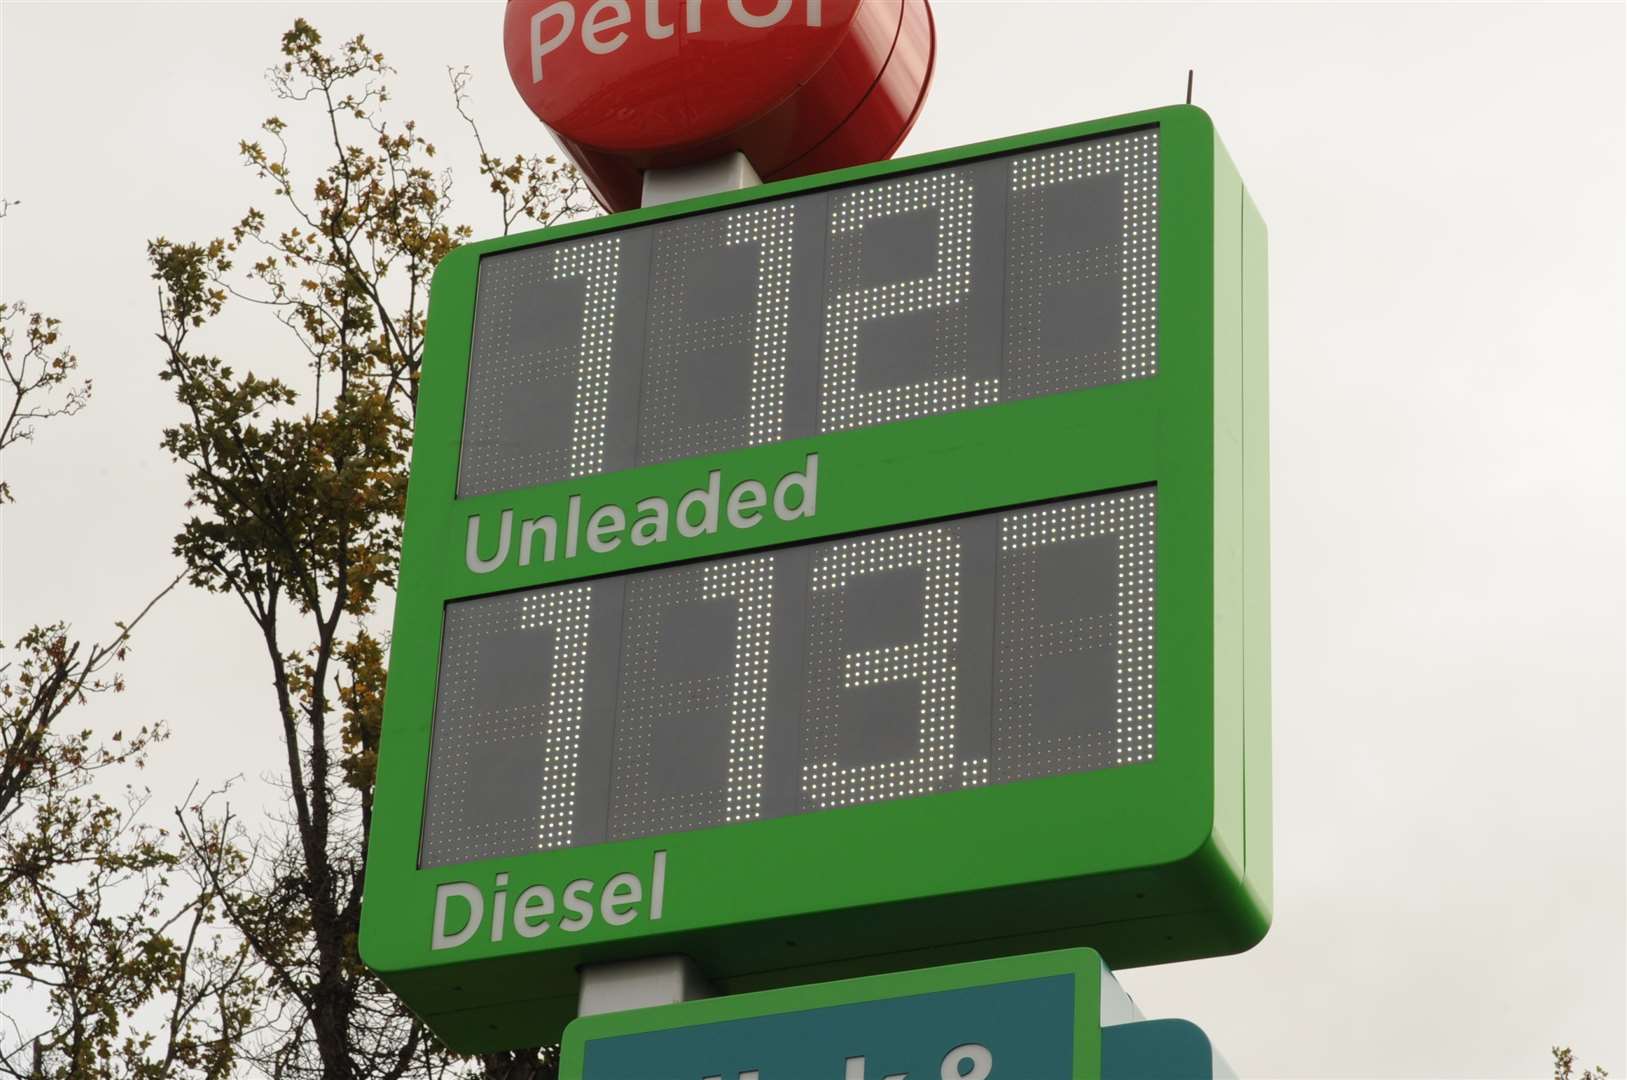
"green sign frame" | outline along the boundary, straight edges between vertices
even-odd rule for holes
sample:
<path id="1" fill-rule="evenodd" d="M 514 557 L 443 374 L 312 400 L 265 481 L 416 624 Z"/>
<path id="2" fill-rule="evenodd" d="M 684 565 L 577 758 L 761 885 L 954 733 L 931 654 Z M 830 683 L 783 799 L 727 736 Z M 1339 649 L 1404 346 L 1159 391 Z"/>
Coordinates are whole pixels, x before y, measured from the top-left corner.
<path id="1" fill-rule="evenodd" d="M 362 958 L 456 1050 L 477 1051 L 552 1041 L 575 1014 L 581 965 L 666 954 L 691 955 L 717 988 L 729 993 L 1088 944 L 1117 969 L 1242 951 L 1260 940 L 1271 921 L 1271 855 L 1265 226 L 1206 115 L 1179 105 L 470 244 L 444 258 L 433 280 L 360 938 Z M 462 598 L 1084 494 L 1156 484 L 1156 752 L 1151 762 L 461 865 L 419 868 L 419 852 L 445 604 Z M 479 266 L 487 254 L 1150 125 L 1160 128 L 1157 376 L 465 499 L 455 497 Z M 819 514 L 664 543 L 474 575 L 464 561 L 470 516 L 555 514 L 573 494 L 587 507 L 683 493 L 716 468 L 728 477 L 767 479 L 800 470 L 811 452 L 820 455 Z M 587 882 L 597 891 L 628 875 L 640 878 L 642 917 L 533 936 L 476 934 L 456 948 L 433 948 L 431 930 L 441 887 L 461 882 L 495 906 L 496 889 Z"/>
<path id="2" fill-rule="evenodd" d="M 1102 980 L 1109 977 L 1098 953 L 1090 949 L 1070 949 L 1039 955 L 1012 957 L 695 1001 L 581 1018 L 565 1028 L 559 1080 L 653 1080 L 657 1076 L 721 1076 L 734 1080 L 742 1073 L 760 1073 L 774 1080 L 841 1080 L 848 1056 L 863 1056 L 867 1079 L 899 1074 L 934 1078 L 954 1065 L 952 1051 L 971 1042 L 993 1052 L 991 1076 L 1042 1076 L 1056 1080 L 1101 1080 L 1103 1073 Z M 1011 1060 L 1011 1051 L 1029 1060 Z"/>

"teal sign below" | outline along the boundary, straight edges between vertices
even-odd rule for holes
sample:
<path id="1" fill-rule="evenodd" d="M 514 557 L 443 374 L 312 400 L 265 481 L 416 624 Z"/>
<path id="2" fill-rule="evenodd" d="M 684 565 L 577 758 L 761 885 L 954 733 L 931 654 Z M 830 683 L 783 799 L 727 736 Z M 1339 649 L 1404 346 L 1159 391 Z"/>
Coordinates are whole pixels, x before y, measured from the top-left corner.
<path id="1" fill-rule="evenodd" d="M 1073 980 L 1064 975 L 1050 977 L 599 1040 L 587 1047 L 583 1080 L 700 1080 L 707 1077 L 776 1080 L 876 1080 L 906 1077 L 982 1080 L 998 1077 L 1069 1077 L 1073 1063 Z"/>
<path id="2" fill-rule="evenodd" d="M 1235 1075 L 1201 1029 L 1188 1021 L 1171 1019 L 1128 1023 L 1106 1028 L 1102 1032 L 1102 1080 L 1235 1080 Z"/>
<path id="3" fill-rule="evenodd" d="M 1098 1080 L 1101 1074 L 1100 986 L 1103 975 L 1099 957 L 1089 949 L 799 987 L 580 1019 L 566 1029 L 561 1080 L 1072 1080 Z"/>
<path id="4" fill-rule="evenodd" d="M 1125 1021 L 1140 1015 L 1092 950 L 1079 949 L 726 997 L 578 1019 L 565 1030 L 560 1080 L 1235 1080 L 1235 1075 L 1200 1028 L 1184 1020 Z"/>

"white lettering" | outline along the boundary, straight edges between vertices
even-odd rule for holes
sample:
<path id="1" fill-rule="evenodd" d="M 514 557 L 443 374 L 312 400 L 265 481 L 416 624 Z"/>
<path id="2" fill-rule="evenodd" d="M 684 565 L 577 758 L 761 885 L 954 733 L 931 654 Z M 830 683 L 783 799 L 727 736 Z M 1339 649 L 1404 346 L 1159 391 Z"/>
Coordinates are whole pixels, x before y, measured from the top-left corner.
<path id="1" fill-rule="evenodd" d="M 598 915 L 608 926 L 621 927 L 636 921 L 644 912 L 643 906 L 647 896 L 649 921 L 661 921 L 664 909 L 667 851 L 654 851 L 648 882 L 638 873 L 620 872 L 609 879 L 601 893 L 592 879 L 577 879 L 557 894 L 560 908 L 556 910 L 556 891 L 544 885 L 531 885 L 518 892 L 511 905 L 509 901 L 509 873 L 496 873 L 490 901 L 491 924 L 486 927 L 487 897 L 478 886 L 468 882 L 449 882 L 437 887 L 432 930 L 432 948 L 439 951 L 467 944 L 485 926 L 492 942 L 502 942 L 510 929 L 519 937 L 534 940 L 556 925 L 552 917 L 568 911 L 569 915 L 557 921 L 557 928 L 571 934 L 588 928 Z"/>
<path id="2" fill-rule="evenodd" d="M 602 56 L 616 52 L 629 40 L 630 31 L 616 29 L 635 23 L 634 6 L 638 0 L 594 0 L 582 17 L 578 36 L 582 45 L 591 55 Z M 533 84 L 544 81 L 544 59 L 567 42 L 577 28 L 577 16 L 573 0 L 557 0 L 530 16 L 531 74 Z M 796 6 L 795 0 L 727 0 L 727 10 L 737 24 L 750 29 L 769 29 L 784 21 Z M 643 31 L 652 42 L 671 38 L 676 31 L 675 23 L 663 22 L 661 0 L 643 0 Z M 703 0 L 683 0 L 685 30 L 689 35 L 699 34 L 703 27 Z M 808 27 L 823 26 L 822 0 L 805 0 L 805 16 Z M 759 15 L 750 8 L 772 2 L 770 10 Z"/>
<path id="3" fill-rule="evenodd" d="M 594 907 L 591 899 L 584 895 L 593 892 L 594 884 L 591 880 L 580 879 L 570 883 L 563 892 L 563 907 L 574 914 L 570 917 L 560 921 L 560 929 L 567 932 L 578 932 L 591 924 L 594 914 Z"/>
<path id="4" fill-rule="evenodd" d="M 553 517 L 543 516 L 524 523 L 522 527 L 519 565 L 526 566 L 530 564 L 532 557 L 532 546 L 535 534 L 540 531 L 544 534 L 544 545 L 543 562 L 550 562 L 555 560 L 557 526 Z"/>
<path id="5" fill-rule="evenodd" d="M 547 931 L 549 925 L 547 917 L 554 913 L 554 899 L 552 891 L 545 886 L 537 885 L 524 890 L 517 899 L 513 916 L 513 924 L 515 932 L 526 939 L 540 936 Z"/>
<path id="6" fill-rule="evenodd" d="M 717 532 L 721 477 L 721 471 L 714 470 L 709 473 L 708 486 L 704 489 L 697 489 L 688 493 L 680 500 L 677 510 L 677 529 L 682 536 L 693 537 Z M 702 518 L 698 524 L 691 522 L 689 511 L 696 506 L 702 507 Z"/>
<path id="7" fill-rule="evenodd" d="M 635 546 L 647 546 L 652 543 L 665 542 L 668 537 L 669 508 L 667 502 L 660 498 L 650 498 L 640 501 L 635 508 L 646 516 L 642 516 L 634 523 L 632 541 Z"/>
<path id="8" fill-rule="evenodd" d="M 777 0 L 772 11 L 765 15 L 754 15 L 746 9 L 744 0 L 728 0 L 728 9 L 737 22 L 747 27 L 760 29 L 772 26 L 783 20 L 792 7 L 792 0 Z"/>
<path id="9" fill-rule="evenodd" d="M 620 545 L 621 539 L 619 535 L 626 527 L 626 516 L 619 506 L 607 505 L 597 509 L 589 519 L 588 528 L 588 546 L 593 552 L 606 553 L 613 550 Z"/>
<path id="10" fill-rule="evenodd" d="M 588 51 L 597 55 L 605 55 L 621 47 L 628 39 L 627 32 L 620 32 L 607 41 L 599 39 L 601 31 L 623 25 L 631 21 L 632 17 L 627 0 L 596 0 L 584 17 L 582 28 L 582 41 Z M 610 12 L 607 18 L 600 17 Z"/>
<path id="11" fill-rule="evenodd" d="M 650 38 L 656 40 L 664 39 L 671 36 L 674 32 L 674 26 L 670 24 L 662 24 L 660 20 L 659 6 L 660 0 L 645 0 L 645 31 Z"/>
<path id="12" fill-rule="evenodd" d="M 574 559 L 586 538 L 585 553 L 602 554 L 613 552 L 628 538 L 634 546 L 643 547 L 667 541 L 672 523 L 681 537 L 692 538 L 717 533 L 724 513 L 731 528 L 746 530 L 760 524 L 769 505 L 782 521 L 813 517 L 817 514 L 818 454 L 808 454 L 802 471 L 785 472 L 772 486 L 751 478 L 732 485 L 726 500 L 722 497 L 724 480 L 721 470 L 710 470 L 705 486 L 687 491 L 673 508 L 665 498 L 654 496 L 636 502 L 636 517 L 617 503 L 606 503 L 585 514 L 582 495 L 570 495 L 563 515 L 547 514 L 520 520 L 516 543 L 516 510 L 500 511 L 494 554 L 482 557 L 488 541 L 484 531 L 485 514 L 470 515 L 466 527 L 465 566 L 473 574 L 489 574 L 504 567 L 517 546 L 519 567 L 552 562 L 559 557 Z"/>
<path id="13" fill-rule="evenodd" d="M 484 900 L 481 891 L 471 882 L 449 882 L 437 887 L 432 936 L 432 951 L 457 947 L 469 941 L 477 931 L 484 915 Z M 454 933 L 447 933 L 448 901 L 454 897 L 462 898 L 469 906 L 470 914 L 463 928 Z"/>
<path id="14" fill-rule="evenodd" d="M 625 925 L 637 918 L 637 912 L 632 907 L 642 901 L 642 884 L 636 875 L 629 873 L 615 875 L 607 884 L 600 900 L 600 913 L 606 922 L 615 926 Z"/>
<path id="15" fill-rule="evenodd" d="M 569 498 L 567 517 L 567 528 L 565 558 L 574 558 L 577 552 L 580 523 L 581 497 L 576 494 Z"/>
<path id="16" fill-rule="evenodd" d="M 814 517 L 816 510 L 818 471 L 818 454 L 808 454 L 805 461 L 804 473 L 789 473 L 780 480 L 774 494 L 774 507 L 776 515 L 782 520 L 789 521 L 799 517 Z M 793 509 L 789 504 L 789 494 L 793 488 L 800 489 L 801 497 L 799 504 Z"/>
<path id="17" fill-rule="evenodd" d="M 480 515 L 471 516 L 468 522 L 466 546 L 466 565 L 471 572 L 478 574 L 490 573 L 503 565 L 509 554 L 513 517 L 513 510 L 503 510 L 500 520 L 500 536 L 498 549 L 496 555 L 490 559 L 482 559 L 479 554 L 480 527 L 481 519 Z"/>
<path id="18" fill-rule="evenodd" d="M 767 494 L 764 485 L 754 480 L 748 480 L 735 487 L 731 493 L 727 506 L 727 516 L 730 524 L 736 528 L 747 529 L 756 525 L 762 519 L 761 509 L 767 505 Z"/>
<path id="19" fill-rule="evenodd" d="M 575 20 L 574 8 L 570 0 L 559 0 L 533 15 L 530 23 L 532 72 L 533 83 L 540 83 L 543 78 L 542 58 L 557 48 L 571 34 Z M 542 26 L 547 19 L 558 16 L 561 22 L 558 32 L 547 42 L 542 41 Z"/>
<path id="20" fill-rule="evenodd" d="M 864 1056 L 846 1058 L 845 1065 L 844 1080 L 865 1080 L 866 1062 Z M 883 1078 L 883 1080 L 908 1080 L 908 1074 L 892 1074 Z"/>
<path id="21" fill-rule="evenodd" d="M 655 852 L 653 864 L 650 917 L 651 921 L 659 921 L 662 917 L 664 902 L 665 874 L 667 859 L 667 854 L 665 850 Z"/>
<path id="22" fill-rule="evenodd" d="M 506 924 L 506 911 L 507 893 L 504 888 L 508 882 L 508 874 L 501 873 L 496 876 L 495 883 L 498 888 L 493 897 L 493 915 L 491 925 L 491 941 L 496 942 L 501 942 Z"/>
<path id="23" fill-rule="evenodd" d="M 987 1080 L 992 1071 L 992 1055 L 986 1047 L 976 1044 L 966 1044 L 949 1051 L 940 1067 L 940 1080 Z M 970 1070 L 963 1072 L 960 1065 L 971 1062 Z"/>

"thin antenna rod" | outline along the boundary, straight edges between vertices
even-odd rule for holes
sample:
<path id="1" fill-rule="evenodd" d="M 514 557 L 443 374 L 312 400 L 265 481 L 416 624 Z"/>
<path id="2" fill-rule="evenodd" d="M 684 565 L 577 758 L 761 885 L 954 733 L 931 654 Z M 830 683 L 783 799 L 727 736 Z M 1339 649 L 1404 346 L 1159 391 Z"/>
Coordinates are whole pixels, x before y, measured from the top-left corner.
<path id="1" fill-rule="evenodd" d="M 1192 104 L 1194 78 L 1194 73 L 1193 69 L 1189 69 L 1187 82 L 1185 103 L 1188 105 Z"/>

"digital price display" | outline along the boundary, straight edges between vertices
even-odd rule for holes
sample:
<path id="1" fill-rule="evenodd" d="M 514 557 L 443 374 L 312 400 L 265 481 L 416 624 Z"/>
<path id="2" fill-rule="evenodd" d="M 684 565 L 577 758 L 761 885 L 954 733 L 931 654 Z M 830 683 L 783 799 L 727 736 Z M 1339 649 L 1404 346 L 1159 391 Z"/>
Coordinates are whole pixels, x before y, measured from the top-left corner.
<path id="1" fill-rule="evenodd" d="M 437 270 L 421 396 L 361 940 L 364 958 L 455 1048 L 475 1050 L 546 1042 L 574 1012 L 580 965 L 668 954 L 690 955 L 719 989 L 743 990 L 1070 945 L 1093 946 L 1118 967 L 1234 951 L 1258 940 L 1269 918 L 1263 225 L 1202 112 L 1176 108 L 602 219 L 460 248 Z"/>
<path id="2" fill-rule="evenodd" d="M 1154 748 L 1153 610 L 1155 490 L 1146 488 L 757 553 L 455 602 L 447 610 L 421 862 L 429 866 L 653 835 L 1149 760 Z"/>
<path id="3" fill-rule="evenodd" d="M 1157 371 L 1158 128 L 1153 127 L 861 184 L 490 255 L 481 264 L 457 494 L 466 497 L 1154 375 Z"/>

